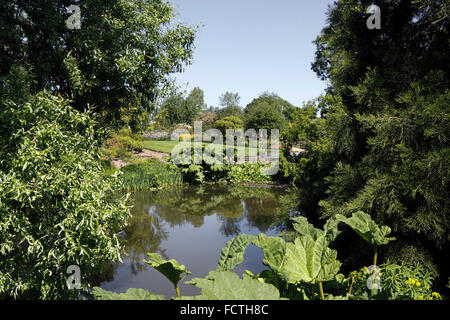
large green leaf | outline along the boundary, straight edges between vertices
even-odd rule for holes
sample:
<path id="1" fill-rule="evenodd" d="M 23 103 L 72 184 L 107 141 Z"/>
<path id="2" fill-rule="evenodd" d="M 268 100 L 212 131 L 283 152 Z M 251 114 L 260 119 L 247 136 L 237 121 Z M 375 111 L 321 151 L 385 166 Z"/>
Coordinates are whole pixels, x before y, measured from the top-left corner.
<path id="1" fill-rule="evenodd" d="M 294 243 L 289 243 L 278 237 L 268 237 L 261 233 L 253 242 L 257 246 L 262 248 L 264 253 L 263 263 L 283 278 L 286 282 L 291 283 L 307 282 L 313 283 L 331 280 L 338 273 L 341 263 L 336 259 L 337 251 L 328 248 L 328 241 L 325 235 L 319 235 L 316 240 L 311 236 L 302 236 L 297 238 Z"/>
<path id="2" fill-rule="evenodd" d="M 304 236 L 308 236 L 308 235 L 314 238 L 316 238 L 319 236 L 323 235 L 323 231 L 314 227 L 311 223 L 309 223 L 306 217 L 300 216 L 298 217 L 292 218 L 290 219 L 294 222 L 293 227 L 295 231 L 299 234 Z"/>
<path id="3" fill-rule="evenodd" d="M 365 240 L 374 246 L 378 246 L 386 244 L 391 241 L 397 238 L 386 236 L 392 231 L 389 227 L 385 226 L 379 227 L 371 218 L 369 214 L 360 211 L 355 213 L 349 219 L 339 214 L 335 216 L 337 220 L 345 223 L 348 225 Z"/>
<path id="4" fill-rule="evenodd" d="M 285 264 L 286 256 L 286 242 L 282 238 L 278 237 L 268 237 L 264 234 L 259 234 L 253 241 L 254 244 L 259 247 L 263 250 L 264 254 L 263 264 L 267 266 L 272 269 L 275 273 L 280 274 Z"/>
<path id="5" fill-rule="evenodd" d="M 104 290 L 99 287 L 93 287 L 92 293 L 96 300 L 165 300 L 164 295 L 159 295 L 153 294 L 143 289 L 138 289 L 132 288 L 128 289 L 126 293 L 119 294 L 111 291 Z"/>
<path id="6" fill-rule="evenodd" d="M 332 280 L 339 271 L 341 264 L 337 259 L 336 261 L 337 252 L 327 247 L 328 243 L 326 237 L 323 235 L 315 239 L 309 236 L 303 236 L 296 239 L 294 243 L 287 243 L 286 248 L 286 262 L 281 274 L 284 279 L 290 283 L 294 283 L 305 282 L 314 283 Z"/>
<path id="7" fill-rule="evenodd" d="M 318 239 L 321 236 L 325 236 L 328 243 L 329 243 L 335 240 L 337 236 L 341 233 L 338 228 L 339 221 L 334 219 L 330 219 L 324 224 L 323 230 L 315 228 L 312 224 L 308 222 L 307 218 L 301 216 L 290 219 L 294 222 L 293 226 L 295 231 L 299 234 L 303 236 L 310 236 L 314 239 Z"/>
<path id="8" fill-rule="evenodd" d="M 244 262 L 244 256 L 245 250 L 255 237 L 251 235 L 245 234 L 241 234 L 236 237 L 228 241 L 225 247 L 221 251 L 220 259 L 218 263 L 217 271 L 230 271 L 238 265 Z"/>
<path id="9" fill-rule="evenodd" d="M 155 253 L 146 253 L 150 260 L 142 260 L 144 261 L 167 277 L 172 284 L 176 287 L 180 281 L 184 279 L 188 275 L 192 273 L 186 270 L 186 268 L 184 265 L 180 265 L 177 261 L 173 259 L 169 260 L 163 260 L 159 254 Z"/>
<path id="10" fill-rule="evenodd" d="M 261 282 L 257 280 L 253 279 L 249 276 L 244 274 L 242 279 L 234 273 L 227 271 L 211 271 L 206 278 L 195 278 L 190 281 L 186 282 L 202 289 L 201 295 L 197 296 L 184 296 L 180 298 L 184 300 L 279 300 L 280 298 L 279 292 L 273 285 Z"/>

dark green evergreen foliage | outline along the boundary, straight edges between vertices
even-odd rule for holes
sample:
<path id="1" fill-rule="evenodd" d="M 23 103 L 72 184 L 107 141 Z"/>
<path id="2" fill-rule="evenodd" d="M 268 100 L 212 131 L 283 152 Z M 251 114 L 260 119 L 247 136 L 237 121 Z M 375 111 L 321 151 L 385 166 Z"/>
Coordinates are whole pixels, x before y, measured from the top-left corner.
<path id="1" fill-rule="evenodd" d="M 401 243 L 441 253 L 448 249 L 450 222 L 450 115 L 450 82 L 449 1 L 406 1 L 396 0 L 374 1 L 381 9 L 382 21 L 381 30 L 369 30 L 366 26 L 366 9 L 372 1 L 340 0 L 329 9 L 327 25 L 315 42 L 317 46 L 316 58 L 312 66 L 320 78 L 329 81 L 328 94 L 294 114 L 293 127 L 285 138 L 288 142 L 305 140 L 307 151 L 296 158 L 287 156 L 283 168 L 284 173 L 291 176 L 303 191 L 303 204 L 311 211 L 319 212 L 323 218 L 338 215 L 350 216 L 360 210 L 369 213 L 376 222 L 390 225 Z M 321 112 L 321 118 L 315 118 L 310 109 Z"/>

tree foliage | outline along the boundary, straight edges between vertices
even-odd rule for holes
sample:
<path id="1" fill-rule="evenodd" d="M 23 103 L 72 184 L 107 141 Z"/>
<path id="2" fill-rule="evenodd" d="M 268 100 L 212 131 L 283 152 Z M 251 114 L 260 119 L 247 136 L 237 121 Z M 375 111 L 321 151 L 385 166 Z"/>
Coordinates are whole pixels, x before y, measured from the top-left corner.
<path id="1" fill-rule="evenodd" d="M 184 66 L 192 61 L 195 32 L 196 28 L 172 22 L 175 15 L 174 7 L 168 2 L 161 0 L 140 1 L 136 0 L 129 1 L 111 0 L 101 2 L 89 0 L 75 2 L 80 7 L 81 23 L 80 29 L 69 29 L 65 24 L 70 15 L 66 8 L 75 3 L 64 0 L 54 1 L 40 0 L 31 2 L 23 0 L 1 1 L 0 8 L 0 37 L 2 41 L 0 48 L 0 75 L 7 75 L 12 65 L 18 65 L 32 70 L 35 80 L 32 86 L 33 93 L 46 89 L 57 92 L 72 100 L 74 108 L 82 112 L 90 106 L 95 106 L 96 113 L 109 123 L 117 123 L 119 127 L 125 124 L 134 128 L 147 121 L 147 112 L 151 111 L 156 98 L 170 85 L 171 81 L 168 75 L 182 71 Z"/>
<path id="2" fill-rule="evenodd" d="M 225 137 L 226 131 L 228 129 L 236 130 L 238 129 L 242 129 L 244 124 L 242 120 L 237 117 L 233 116 L 228 116 L 219 120 L 215 120 L 214 127 L 222 132 L 222 133 Z"/>
<path id="3" fill-rule="evenodd" d="M 369 30 L 366 26 L 366 9 L 372 1 L 342 0 L 334 2 L 328 13 L 327 25 L 316 39 L 316 57 L 312 67 L 319 77 L 329 82 L 327 93 L 314 104 L 295 113 L 290 134 L 285 137 L 291 142 L 300 139 L 306 141 L 306 151 L 295 158 L 287 157 L 284 169 L 303 190 L 303 202 L 310 212 L 320 212 L 324 218 L 338 214 L 348 217 L 359 211 L 364 211 L 376 222 L 390 225 L 396 237 L 405 245 L 426 245 L 429 250 L 446 250 L 449 244 L 450 202 L 448 195 L 450 176 L 450 151 L 449 147 L 450 121 L 449 58 L 448 1 L 376 1 L 382 12 L 382 25 L 380 30 Z M 313 107 L 322 114 L 320 118 L 313 117 Z"/>
<path id="4" fill-rule="evenodd" d="M 238 118 L 242 120 L 244 120 L 244 112 L 240 106 L 232 105 L 217 109 L 214 110 L 217 116 L 217 119 L 222 119 L 229 116 L 233 116 Z"/>
<path id="5" fill-rule="evenodd" d="M 105 178 L 99 160 L 99 144 L 94 131 L 94 123 L 89 114 L 82 114 L 72 108 L 64 98 L 45 92 L 34 95 L 27 93 L 29 75 L 15 68 L 13 74 L 1 80 L 4 85 L 0 92 L 0 126 L 2 147 L 0 153 L 0 296 L 11 298 L 32 299 L 76 298 L 80 290 L 69 290 L 65 280 L 69 277 L 66 269 L 72 265 L 79 265 L 81 272 L 81 290 L 88 290 L 90 278 L 98 272 L 101 262 L 108 259 L 116 260 L 121 258 L 121 247 L 117 234 L 126 223 L 130 213 L 125 198 L 111 198 L 112 193 L 121 187 L 114 182 L 114 177 Z"/>
<path id="6" fill-rule="evenodd" d="M 268 130 L 273 129 L 284 130 L 287 125 L 287 119 L 289 119 L 294 107 L 288 102 L 275 94 L 264 93 L 250 103 L 247 105 L 244 111 L 245 113 L 245 128 L 247 129 L 252 128 L 257 130 L 260 129 L 266 129 Z"/>
<path id="7" fill-rule="evenodd" d="M 200 88 L 196 87 L 185 97 L 183 94 L 179 93 L 172 94 L 162 101 L 157 117 L 159 125 L 164 127 L 169 128 L 177 124 L 191 124 L 205 106 L 204 99 L 204 93 Z"/>
<path id="8" fill-rule="evenodd" d="M 241 99 L 238 93 L 234 93 L 230 92 L 227 91 L 219 97 L 219 105 L 224 108 L 231 107 L 239 107 L 240 103 L 240 99 Z"/>

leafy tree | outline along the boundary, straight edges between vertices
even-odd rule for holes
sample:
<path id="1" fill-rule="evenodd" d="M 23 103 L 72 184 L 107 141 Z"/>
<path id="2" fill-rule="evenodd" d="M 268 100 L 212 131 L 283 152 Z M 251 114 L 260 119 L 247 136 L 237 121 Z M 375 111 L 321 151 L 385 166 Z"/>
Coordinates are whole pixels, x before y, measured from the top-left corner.
<path id="1" fill-rule="evenodd" d="M 185 99 L 186 117 L 188 119 L 187 123 L 191 123 L 200 112 L 202 110 L 206 108 L 206 105 L 204 101 L 204 91 L 197 87 L 196 86 L 189 94 Z"/>
<path id="2" fill-rule="evenodd" d="M 116 235 L 124 226 L 129 215 L 129 209 L 124 198 L 114 200 L 110 195 L 121 187 L 114 182 L 114 177 L 105 179 L 99 159 L 99 143 L 95 136 L 94 123 L 89 113 L 80 113 L 72 108 L 64 98 L 45 92 L 29 95 L 29 75 L 14 67 L 8 77 L 0 79 L 3 86 L 0 91 L 0 126 L 2 147 L 0 153 L 0 297 L 27 299 L 61 299 L 76 298 L 80 290 L 69 290 L 65 280 L 69 277 L 66 269 L 72 265 L 79 265 L 81 272 L 81 290 L 87 290 L 90 280 L 98 271 L 102 261 L 120 259 L 122 248 Z"/>
<path id="3" fill-rule="evenodd" d="M 196 28 L 173 22 L 174 8 L 170 3 L 162 0 L 132 1 L 109 0 L 100 2 L 91 0 L 76 2 L 81 12 L 81 29 L 69 29 L 65 24 L 70 15 L 66 8 L 75 2 L 64 0 L 55 1 L 39 0 L 31 2 L 22 0 L 0 2 L 0 37 L 2 41 L 0 48 L 0 75 L 6 75 L 14 64 L 33 70 L 35 81 L 31 87 L 33 94 L 44 89 L 54 91 L 72 100 L 75 108 L 81 112 L 94 105 L 96 113 L 109 123 L 117 123 L 120 128 L 124 123 L 134 128 L 147 121 L 147 112 L 151 111 L 156 98 L 171 84 L 169 74 L 182 71 L 185 64 L 189 64 L 192 60 L 194 39 Z"/>
<path id="4" fill-rule="evenodd" d="M 159 125 L 162 125 L 168 128 L 174 125 L 183 123 L 188 124 L 192 123 L 193 121 L 204 107 L 205 106 L 204 99 L 204 92 L 199 88 L 194 88 L 186 98 L 180 93 L 173 94 L 164 99 L 162 103 L 159 111 L 156 117 Z"/>
<path id="5" fill-rule="evenodd" d="M 219 105 L 224 108 L 231 107 L 235 107 L 240 105 L 240 99 L 241 99 L 238 93 L 234 93 L 230 92 L 227 91 L 219 97 Z"/>
<path id="6" fill-rule="evenodd" d="M 271 105 L 275 106 L 279 109 L 280 109 L 284 116 L 288 121 L 292 120 L 292 115 L 294 111 L 298 108 L 286 100 L 281 98 L 278 94 L 265 91 L 260 96 L 257 100 L 262 100 L 267 102 Z"/>
<path id="7" fill-rule="evenodd" d="M 186 123 L 187 115 L 185 108 L 185 102 L 184 97 L 180 94 L 173 94 L 164 99 L 162 103 L 159 111 L 156 117 L 158 120 L 158 124 L 164 127 L 168 128 L 175 124 Z"/>
<path id="8" fill-rule="evenodd" d="M 211 112 L 206 111 L 202 111 L 194 120 L 194 121 L 198 121 L 202 122 L 202 128 L 204 131 L 214 127 L 215 120 L 216 118 L 216 114 Z"/>
<path id="9" fill-rule="evenodd" d="M 274 93 L 264 92 L 257 98 L 247 105 L 244 111 L 245 113 L 245 128 L 266 129 L 278 129 L 282 130 L 286 129 L 288 122 L 292 121 L 292 116 L 298 108 L 294 106 Z"/>
<path id="10" fill-rule="evenodd" d="M 286 120 L 283 114 L 280 106 L 272 104 L 264 98 L 259 98 L 253 100 L 245 109 L 245 128 L 248 129 L 252 128 L 257 130 L 260 129 L 277 129 L 282 130 L 287 126 Z"/>
<path id="11" fill-rule="evenodd" d="M 215 110 L 218 119 L 222 119 L 226 117 L 231 116 L 236 117 L 242 120 L 244 120 L 244 112 L 241 107 L 233 105 Z"/>
<path id="12" fill-rule="evenodd" d="M 214 125 L 216 129 L 220 130 L 225 137 L 226 131 L 227 129 L 231 129 L 235 130 L 238 129 L 243 128 L 243 121 L 240 119 L 236 117 L 232 116 L 227 116 L 220 120 L 215 121 Z"/>

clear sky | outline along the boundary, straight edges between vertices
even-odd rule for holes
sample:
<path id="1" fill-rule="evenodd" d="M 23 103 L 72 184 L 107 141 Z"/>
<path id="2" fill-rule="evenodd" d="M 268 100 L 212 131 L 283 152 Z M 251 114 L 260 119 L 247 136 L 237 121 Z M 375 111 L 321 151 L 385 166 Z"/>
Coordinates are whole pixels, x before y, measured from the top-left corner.
<path id="1" fill-rule="evenodd" d="M 313 41 L 325 25 L 328 5 L 334 2 L 330 0 L 170 0 L 178 10 L 177 21 L 201 25 L 196 38 L 193 65 L 187 66 L 184 73 L 176 75 L 177 83 L 183 89 L 190 90 L 195 87 L 199 87 L 205 92 L 205 102 L 210 106 L 218 106 L 218 99 L 221 94 L 227 91 L 240 93 L 241 105 L 245 106 L 264 91 L 274 92 L 295 105 L 301 106 L 303 102 L 314 98 L 323 93 L 326 83 L 318 79 L 311 69 L 315 51 Z"/>

